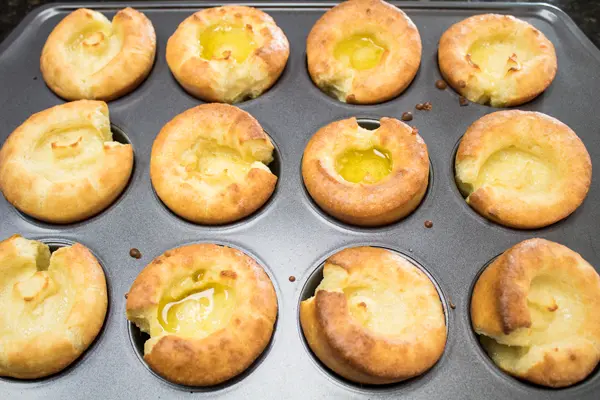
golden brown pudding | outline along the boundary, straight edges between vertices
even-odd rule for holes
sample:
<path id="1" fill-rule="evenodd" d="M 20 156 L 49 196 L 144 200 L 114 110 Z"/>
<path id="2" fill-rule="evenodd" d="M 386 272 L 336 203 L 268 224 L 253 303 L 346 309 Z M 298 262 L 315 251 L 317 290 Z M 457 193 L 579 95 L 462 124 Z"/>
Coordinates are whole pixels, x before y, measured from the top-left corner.
<path id="1" fill-rule="evenodd" d="M 544 227 L 565 218 L 577 209 L 587 195 L 591 182 L 592 170 L 591 159 L 582 141 L 569 127 L 554 118 L 541 113 L 514 110 L 491 113 L 481 118 L 471 125 L 461 140 L 455 159 L 455 171 L 457 185 L 469 205 L 486 218 L 509 227 L 528 229 Z"/>
<path id="2" fill-rule="evenodd" d="M 274 287 L 264 270 L 251 258 L 240 251 L 228 247 L 211 244 L 195 244 L 181 247 L 167 251 L 143 269 L 134 282 L 127 296 L 127 318 L 151 337 L 144 344 L 144 359 L 155 372 L 172 382 L 192 386 L 210 386 L 226 381 L 246 370 L 263 351 L 271 339 L 278 308 Z"/>
<path id="3" fill-rule="evenodd" d="M 193 222 L 208 224 L 221 224 L 235 221 L 251 214 L 262 206 L 270 197 L 274 190 L 277 178 L 267 166 L 273 159 L 274 146 L 256 119 L 246 112 L 234 106 L 214 103 L 201 105 L 181 113 L 163 127 L 153 145 L 150 163 L 150 173 L 153 186 L 161 200 L 176 214 Z"/>
<path id="4" fill-rule="evenodd" d="M 99 12 L 83 8 L 72 12 L 57 25 L 48 38 L 41 55 L 40 66 L 44 80 L 51 90 L 61 97 L 68 100 L 93 99 L 109 101 L 122 96 L 134 90 L 149 74 L 154 62 L 156 49 L 156 36 L 152 23 L 143 13 L 128 7 L 117 12 L 112 22 Z"/>
<path id="5" fill-rule="evenodd" d="M 382 0 L 349 0 L 334 7 L 325 13 L 314 25 L 307 39 L 307 52 L 308 70 L 313 81 L 322 91 L 343 102 L 362 104 L 378 103 L 391 99 L 404 91 L 412 81 L 419 67 L 421 58 L 421 41 L 419 33 L 412 21 L 403 11 Z"/>
<path id="6" fill-rule="evenodd" d="M 310 140 L 305 149 L 302 164 L 302 173 L 305 185 L 309 193 L 318 205 L 329 214 L 347 223 L 366 226 L 382 225 L 396 221 L 411 213 L 420 203 L 428 187 L 429 165 L 427 147 L 420 136 L 411 127 L 396 119 L 383 117 L 380 121 L 380 127 L 374 130 L 363 129 L 354 118 L 333 122 L 320 129 Z"/>
<path id="7" fill-rule="evenodd" d="M 597 315 L 600 304 L 600 278 L 594 268 L 577 253 L 562 245 L 543 239 L 536 238 L 523 241 L 504 252 L 487 267 L 476 283 L 471 300 L 471 318 L 474 330 L 480 337 L 482 345 L 495 363 L 504 371 L 516 377 L 544 386 L 561 387 L 572 385 L 584 379 L 596 366 L 600 359 L 600 320 Z"/>
<path id="8" fill-rule="evenodd" d="M 123 191 L 129 180 L 133 166 L 133 152 L 131 144 L 123 144 L 113 141 L 107 104 L 101 101 L 80 100 L 56 106 L 32 115 L 10 135 L 0 150 L 0 191 L 13 206 L 31 216 L 44 221 L 56 223 L 71 223 L 91 217 L 108 207 Z"/>
<path id="9" fill-rule="evenodd" d="M 187 92 L 205 101 L 214 102 L 236 103 L 246 99 L 258 97 L 275 83 L 285 68 L 289 55 L 289 43 L 284 33 L 269 15 L 255 8 L 242 6 L 225 6 L 205 9 L 195 13 L 182 22 L 167 43 L 166 56 L 169 67 L 176 79 Z"/>
<path id="10" fill-rule="evenodd" d="M 486 14 L 469 17 L 451 26 L 441 37 L 438 50 L 438 58 L 440 70 L 445 80 L 458 92 L 471 101 L 483 104 L 490 104 L 495 107 L 515 106 L 529 101 L 541 94 L 553 81 L 557 70 L 557 60 L 553 44 L 536 28 L 524 21 L 508 15 Z"/>
<path id="11" fill-rule="evenodd" d="M 16 235 L 0 242 L 0 328 L 0 375 L 23 379 L 41 378 L 59 372 L 75 361 L 92 343 L 102 327 L 107 309 L 107 291 L 104 273 L 97 260 L 86 247 L 80 244 L 60 248 L 52 253 L 46 244 Z"/>
<path id="12" fill-rule="evenodd" d="M 345 378 L 362 384 L 383 384 L 397 382 L 423 374 L 435 364 L 444 351 L 446 339 L 446 328 L 443 308 L 437 290 L 429 278 L 419 269 L 399 254 L 385 249 L 369 247 L 357 247 L 343 250 L 326 260 L 323 272 L 323 279 L 312 297 L 301 302 L 300 319 L 303 332 L 310 347 L 317 357 L 328 367 Z"/>

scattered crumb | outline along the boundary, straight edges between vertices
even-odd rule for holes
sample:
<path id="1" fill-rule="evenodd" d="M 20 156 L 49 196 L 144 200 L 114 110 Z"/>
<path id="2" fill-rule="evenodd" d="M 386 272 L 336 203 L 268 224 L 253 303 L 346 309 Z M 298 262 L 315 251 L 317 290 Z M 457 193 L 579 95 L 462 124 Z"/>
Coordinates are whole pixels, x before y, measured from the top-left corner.
<path id="1" fill-rule="evenodd" d="M 37 80 L 38 79 L 37 76 L 32 78 L 34 79 L 32 80 Z"/>
<path id="2" fill-rule="evenodd" d="M 289 277 L 289 281 L 291 282 L 295 282 L 296 278 L 296 277 L 292 275 L 292 276 Z"/>
<path id="3" fill-rule="evenodd" d="M 427 228 L 432 228 L 433 226 L 433 222 L 431 220 L 427 220 L 424 222 L 424 226 Z"/>
<path id="4" fill-rule="evenodd" d="M 465 96 L 460 96 L 459 98 L 459 102 L 460 106 L 467 106 L 469 103 Z"/>
<path id="5" fill-rule="evenodd" d="M 124 295 L 125 299 L 129 298 L 128 297 L 128 293 L 127 293 Z"/>
<path id="6" fill-rule="evenodd" d="M 441 90 L 445 90 L 446 89 L 448 85 L 447 84 L 443 79 L 440 79 L 435 82 L 436 89 L 437 88 Z"/>
<path id="7" fill-rule="evenodd" d="M 455 309 L 456 307 L 456 305 L 451 301 L 450 300 L 449 304 L 451 308 L 451 309 Z"/>
<path id="8" fill-rule="evenodd" d="M 404 112 L 401 117 L 402 120 L 405 121 L 411 121 L 413 118 L 413 116 L 411 112 Z"/>
<path id="9" fill-rule="evenodd" d="M 129 253 L 130 257 L 137 259 L 140 259 L 142 256 L 141 252 L 136 248 L 132 248 Z"/>
<path id="10" fill-rule="evenodd" d="M 419 129 L 415 127 L 410 127 L 412 128 L 412 132 L 410 132 L 414 135 L 417 135 L 419 133 Z"/>
<path id="11" fill-rule="evenodd" d="M 432 103 L 430 102 L 427 102 L 423 103 L 418 103 L 415 107 L 417 110 L 428 111 L 432 110 Z"/>

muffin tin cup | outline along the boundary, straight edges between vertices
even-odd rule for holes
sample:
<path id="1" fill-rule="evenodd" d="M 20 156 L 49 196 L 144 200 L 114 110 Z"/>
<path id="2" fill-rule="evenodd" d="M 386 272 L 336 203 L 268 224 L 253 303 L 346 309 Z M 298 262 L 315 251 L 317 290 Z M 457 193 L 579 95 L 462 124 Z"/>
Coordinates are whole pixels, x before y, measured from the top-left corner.
<path id="1" fill-rule="evenodd" d="M 162 127 L 178 114 L 203 102 L 187 94 L 172 77 L 164 56 L 166 42 L 179 23 L 198 9 L 223 4 L 208 2 L 158 2 L 51 4 L 34 10 L 0 46 L 0 74 L 6 77 L 0 97 L 0 118 L 4 127 L 0 132 L 0 142 L 33 113 L 64 102 L 46 87 L 39 71 L 39 55 L 49 33 L 64 16 L 82 5 L 102 12 L 109 18 L 127 5 L 144 12 L 153 23 L 157 34 L 157 57 L 149 77 L 134 92 L 109 103 L 111 122 L 125 132 L 135 149 L 135 170 L 127 187 L 118 200 L 96 217 L 71 225 L 42 224 L 22 216 L 0 197 L 0 238 L 18 233 L 28 238 L 58 238 L 87 245 L 101 261 L 109 287 L 109 311 L 99 337 L 74 365 L 54 377 L 35 381 L 0 380 L 2 398 L 174 398 L 213 398 L 309 399 L 318 398 L 361 399 L 407 398 L 421 400 L 439 399 L 598 399 L 600 376 L 597 369 L 586 380 L 570 388 L 554 390 L 524 383 L 500 371 L 482 350 L 470 326 L 469 309 L 471 290 L 482 267 L 497 255 L 526 238 L 540 237 L 559 242 L 580 253 L 591 264 L 600 268 L 600 206 L 600 181 L 594 177 L 587 200 L 568 218 L 549 227 L 531 231 L 508 229 L 488 221 L 469 208 L 455 186 L 453 166 L 455 146 L 472 122 L 497 109 L 475 104 L 460 106 L 458 94 L 451 89 L 438 90 L 434 82 L 441 78 L 437 64 L 437 42 L 444 31 L 452 24 L 472 15 L 490 12 L 511 14 L 535 25 L 555 44 L 559 64 L 557 78 L 545 93 L 518 109 L 541 111 L 566 123 L 582 138 L 594 163 L 600 159 L 600 113 L 594 111 L 600 84 L 596 74 L 600 66 L 600 53 L 563 12 L 547 4 L 396 2 L 418 26 L 423 45 L 422 65 L 413 82 L 399 97 L 378 105 L 348 105 L 330 98 L 313 85 L 306 68 L 305 40 L 312 26 L 334 2 L 278 3 L 259 1 L 243 3 L 259 7 L 272 16 L 290 40 L 291 55 L 283 75 L 273 87 L 258 98 L 237 104 L 258 120 L 276 145 L 281 167 L 275 193 L 260 211 L 234 224 L 213 227 L 193 224 L 171 214 L 154 194 L 148 173 L 152 143 Z M 199 389 L 172 385 L 150 372 L 133 346 L 125 313 L 125 295 L 142 268 L 167 249 L 198 242 L 220 243 L 239 248 L 259 261 L 274 282 L 280 310 L 272 340 L 255 367 L 221 386 Z M 447 313 L 448 338 L 442 359 L 423 376 L 398 384 L 379 387 L 357 385 L 344 381 L 322 367 L 306 346 L 299 324 L 298 307 L 306 280 L 327 257 L 341 249 L 358 245 L 374 245 L 399 251 L 424 267 L 441 289 Z M 420 206 L 405 219 L 383 227 L 364 229 L 337 222 L 314 206 L 304 187 L 300 167 L 305 144 L 318 129 L 333 121 L 353 116 L 375 120 L 385 116 L 399 118 L 408 110 L 415 117 L 407 124 L 417 127 L 428 148 L 434 178 Z M 432 102 L 432 111 L 415 110 L 416 103 Z M 128 256 L 133 247 L 142 252 L 140 260 Z M 434 224 L 428 229 L 423 223 L 428 220 Z"/>

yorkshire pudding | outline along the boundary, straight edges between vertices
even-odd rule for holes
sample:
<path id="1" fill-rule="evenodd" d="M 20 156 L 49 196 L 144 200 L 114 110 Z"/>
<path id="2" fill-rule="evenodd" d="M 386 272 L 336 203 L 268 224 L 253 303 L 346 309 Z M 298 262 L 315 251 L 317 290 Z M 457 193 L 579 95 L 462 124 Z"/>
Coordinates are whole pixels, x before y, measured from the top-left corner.
<path id="1" fill-rule="evenodd" d="M 0 330 L 0 375 L 23 379 L 41 378 L 61 371 L 78 358 L 89 346 L 98 334 L 103 324 L 107 308 L 107 291 L 104 273 L 97 260 L 86 247 L 80 244 L 60 248 L 51 254 L 48 246 L 40 242 L 25 239 L 17 234 L 0 243 Z"/>
<path id="2" fill-rule="evenodd" d="M 160 199 L 176 214 L 193 222 L 209 224 L 221 224 L 235 221 L 251 214 L 263 205 L 273 193 L 277 179 L 267 166 L 273 159 L 273 145 L 256 119 L 246 112 L 236 107 L 225 104 L 204 104 L 188 110 L 177 116 L 163 127 L 153 145 L 150 163 L 150 170 L 152 183 Z"/>
<path id="3" fill-rule="evenodd" d="M 535 238 L 521 242 L 504 252 L 487 267 L 476 283 L 471 300 L 471 318 L 474 330 L 480 337 L 482 345 L 495 363 L 504 371 L 519 378 L 550 387 L 562 387 L 574 384 L 584 379 L 596 366 L 600 359 L 600 320 L 597 315 L 600 304 L 600 278 L 594 268 L 577 253 L 562 245 L 547 240 Z"/>
<path id="4" fill-rule="evenodd" d="M 271 87 L 283 72 L 289 56 L 289 43 L 284 33 L 269 15 L 255 8 L 242 6 L 224 6 L 198 11 L 183 21 L 168 41 L 166 52 L 167 62 L 171 71 L 181 86 L 192 95 L 209 102 L 235 103 L 250 98 L 256 98 Z"/>
<path id="5" fill-rule="evenodd" d="M 441 37 L 438 50 L 438 60 L 441 73 L 445 80 L 459 93 L 474 102 L 491 105 L 497 107 L 515 106 L 529 101 L 541 94 L 553 82 L 557 69 L 557 60 L 553 44 L 537 29 L 528 23 L 509 15 L 485 14 L 470 17 L 451 26 Z"/>
<path id="6" fill-rule="evenodd" d="M 127 318 L 152 337 L 144 344 L 144 359 L 153 370 L 171 382 L 193 386 L 206 386 L 221 383 L 241 373 L 248 368 L 267 346 L 271 338 L 277 314 L 277 300 L 273 285 L 264 270 L 251 258 L 238 250 L 212 244 L 197 244 L 180 247 L 166 252 L 143 269 L 133 284 L 127 296 Z"/>
<path id="7" fill-rule="evenodd" d="M 383 117 L 380 121 L 380 128 L 373 130 L 362 128 L 354 118 L 333 122 L 320 129 L 310 140 L 304 152 L 302 163 L 302 173 L 305 185 L 312 198 L 323 210 L 342 221 L 352 224 L 366 226 L 383 225 L 401 219 L 413 211 L 420 203 L 428 187 L 429 165 L 427 147 L 416 130 L 396 119 Z"/>
<path id="8" fill-rule="evenodd" d="M 445 318 L 439 295 L 431 280 L 419 269 L 400 255 L 386 249 L 367 247 L 357 247 L 344 250 L 332 256 L 326 261 L 323 272 L 324 276 L 313 297 L 303 301 L 300 306 L 300 321 L 306 339 L 313 352 L 326 366 L 345 378 L 361 384 L 384 384 L 402 381 L 422 374 L 433 366 L 441 356 L 445 348 L 446 336 Z"/>
<path id="9" fill-rule="evenodd" d="M 134 90 L 148 75 L 154 62 L 156 46 L 156 37 L 152 22 L 143 14 L 129 7 L 118 12 L 111 22 L 101 13 L 87 9 L 79 9 L 71 13 L 56 26 L 48 38 L 41 55 L 40 66 L 44 80 L 51 90 L 61 97 L 68 100 L 93 99 L 109 101 L 122 96 Z"/>
<path id="10" fill-rule="evenodd" d="M 470 126 L 460 142 L 455 161 L 456 183 L 469 205 L 486 218 L 509 227 L 527 229 L 540 228 L 556 222 L 570 215 L 585 199 L 591 183 L 592 166 L 590 157 L 583 143 L 569 127 L 557 120 L 542 113 L 512 110 L 495 112 L 482 117 Z"/>
<path id="11" fill-rule="evenodd" d="M 308 70 L 313 81 L 322 91 L 343 102 L 362 104 L 380 103 L 401 94 L 409 85 L 415 76 L 420 64 L 422 47 L 419 33 L 412 21 L 403 11 L 382 0 L 349 0 L 334 7 L 325 13 L 312 28 L 307 39 L 307 50 Z"/>
<path id="12" fill-rule="evenodd" d="M 133 162 L 133 151 L 131 145 L 113 142 L 107 104 L 100 101 L 81 100 L 56 106 L 33 115 L 29 118 L 10 135 L 0 151 L 0 190 L 9 202 L 24 213 L 44 221 L 56 223 L 70 223 L 85 219 L 98 213 L 110 205 L 124 189 L 132 172 Z"/>

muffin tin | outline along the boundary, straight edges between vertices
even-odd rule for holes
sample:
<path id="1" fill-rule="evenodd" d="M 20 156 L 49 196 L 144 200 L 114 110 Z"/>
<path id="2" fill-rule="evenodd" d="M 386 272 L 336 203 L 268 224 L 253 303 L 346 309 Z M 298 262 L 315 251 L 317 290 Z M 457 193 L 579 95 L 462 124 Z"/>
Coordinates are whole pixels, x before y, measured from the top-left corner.
<path id="1" fill-rule="evenodd" d="M 61 226 L 36 221 L 16 211 L 4 199 L 0 199 L 0 238 L 16 233 L 56 245 L 77 241 L 89 247 L 105 269 L 109 292 L 109 308 L 104 327 L 94 344 L 71 367 L 52 377 L 30 381 L 0 378 L 2 398 L 175 398 L 206 397 L 279 399 L 347 398 L 476 399 L 597 399 L 600 388 L 598 368 L 584 381 L 568 389 L 552 390 L 521 382 L 501 372 L 484 353 L 470 327 L 469 312 L 470 293 L 479 273 L 492 259 L 518 241 L 537 236 L 561 243 L 580 253 L 588 262 L 600 269 L 600 206 L 600 182 L 594 177 L 587 200 L 571 217 L 547 228 L 533 231 L 512 230 L 489 222 L 470 209 L 457 190 L 453 177 L 453 157 L 462 134 L 473 121 L 496 109 L 474 104 L 461 107 L 456 92 L 436 89 L 435 81 L 441 77 L 437 65 L 437 40 L 451 24 L 472 15 L 489 12 L 509 13 L 532 23 L 555 44 L 559 66 L 556 80 L 544 94 L 519 108 L 544 112 L 565 122 L 582 138 L 594 162 L 600 162 L 600 113 L 595 109 L 600 88 L 597 72 L 600 67 L 600 53 L 564 12 L 545 4 L 395 3 L 407 13 L 418 27 L 423 43 L 422 65 L 413 83 L 402 95 L 386 103 L 370 106 L 346 105 L 328 97 L 312 84 L 306 68 L 305 40 L 313 24 L 333 2 L 276 3 L 266 2 L 243 3 L 258 7 L 271 14 L 290 40 L 291 54 L 286 70 L 272 89 L 256 99 L 238 105 L 256 117 L 276 145 L 276 172 L 280 179 L 272 199 L 255 214 L 237 223 L 216 227 L 200 226 L 184 221 L 168 211 L 153 192 L 148 171 L 152 142 L 162 126 L 177 114 L 200 103 L 177 84 L 165 64 L 165 43 L 181 21 L 199 8 L 220 5 L 206 2 L 186 3 L 156 2 L 53 4 L 35 10 L 0 46 L 0 76 L 5 77 L 0 98 L 1 142 L 32 113 L 63 102 L 46 87 L 39 73 L 39 55 L 51 29 L 68 13 L 83 5 L 113 16 L 116 11 L 130 4 L 146 14 L 153 22 L 158 38 L 157 59 L 149 78 L 136 91 L 108 104 L 117 139 L 133 143 L 136 164 L 128 187 L 114 204 L 97 216 L 83 222 Z M 151 372 L 142 359 L 143 336 L 125 317 L 125 295 L 142 267 L 169 248 L 195 242 L 213 242 L 239 248 L 262 264 L 274 283 L 279 303 L 279 314 L 271 344 L 251 368 L 242 375 L 217 387 L 197 388 L 172 385 Z M 441 294 L 446 313 L 449 336 L 443 357 L 431 370 L 420 377 L 398 384 L 377 387 L 351 384 L 326 369 L 311 353 L 303 338 L 298 319 L 299 301 L 313 294 L 324 259 L 343 248 L 360 245 L 380 246 L 403 253 L 431 276 Z M 339 223 L 320 210 L 305 191 L 300 171 L 302 152 L 311 135 L 327 123 L 355 115 L 368 123 L 384 115 L 399 118 L 405 110 L 414 113 L 412 122 L 428 145 L 432 175 L 428 192 L 417 210 L 402 221 L 381 228 L 359 228 Z M 416 111 L 416 103 L 432 102 L 432 111 Z M 129 256 L 132 247 L 141 250 L 141 260 Z"/>

